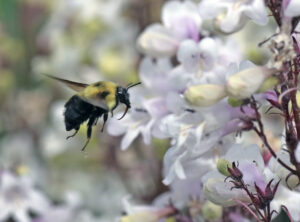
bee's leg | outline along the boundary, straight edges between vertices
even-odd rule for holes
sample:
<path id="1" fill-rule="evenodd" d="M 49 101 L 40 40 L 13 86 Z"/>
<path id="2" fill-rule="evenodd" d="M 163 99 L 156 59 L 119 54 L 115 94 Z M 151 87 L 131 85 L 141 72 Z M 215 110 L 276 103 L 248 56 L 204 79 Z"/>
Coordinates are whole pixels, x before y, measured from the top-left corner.
<path id="1" fill-rule="evenodd" d="M 94 125 L 97 125 L 98 121 L 99 118 L 97 117 L 94 123 Z"/>
<path id="2" fill-rule="evenodd" d="M 85 144 L 81 150 L 82 151 L 84 151 L 90 140 L 92 132 L 92 128 L 95 121 L 95 117 L 91 117 L 88 122 L 87 127 L 88 125 L 87 132 L 87 140 Z"/>
<path id="3" fill-rule="evenodd" d="M 80 126 L 78 126 L 75 128 L 75 132 L 71 135 L 66 137 L 67 140 L 70 138 L 74 137 L 78 132 L 80 128 Z"/>
<path id="4" fill-rule="evenodd" d="M 103 132 L 105 125 L 106 122 L 108 118 L 108 113 L 104 113 L 103 118 L 103 122 L 104 120 L 102 127 L 101 132 Z"/>

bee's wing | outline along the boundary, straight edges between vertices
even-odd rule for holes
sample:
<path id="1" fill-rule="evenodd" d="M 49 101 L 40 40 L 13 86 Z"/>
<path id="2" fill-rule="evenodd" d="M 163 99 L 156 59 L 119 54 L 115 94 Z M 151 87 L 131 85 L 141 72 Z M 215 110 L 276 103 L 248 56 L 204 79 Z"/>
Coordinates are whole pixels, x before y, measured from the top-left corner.
<path id="1" fill-rule="evenodd" d="M 52 79 L 54 79 L 65 84 L 66 85 L 70 88 L 76 91 L 77 92 L 81 91 L 87 87 L 89 85 L 87 84 L 75 82 L 68 80 L 59 78 L 54 76 L 48 75 L 46 73 L 46 76 Z"/>

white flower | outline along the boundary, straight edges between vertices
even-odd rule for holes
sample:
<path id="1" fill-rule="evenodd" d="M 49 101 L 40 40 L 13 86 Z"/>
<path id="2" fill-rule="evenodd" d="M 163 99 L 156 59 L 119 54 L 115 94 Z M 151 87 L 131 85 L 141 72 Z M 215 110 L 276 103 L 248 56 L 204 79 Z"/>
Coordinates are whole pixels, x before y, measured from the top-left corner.
<path id="1" fill-rule="evenodd" d="M 127 149 L 130 145 L 138 136 L 140 133 L 143 137 L 145 144 L 150 144 L 152 132 L 156 135 L 164 136 L 159 133 L 159 129 L 157 125 L 162 117 L 165 116 L 168 111 L 164 98 L 154 98 L 143 101 L 141 106 L 135 106 L 122 120 L 118 120 L 114 118 L 109 121 L 107 129 L 110 134 L 116 136 L 124 134 L 121 143 L 121 149 L 123 150 Z"/>
<path id="2" fill-rule="evenodd" d="M 229 162 L 239 163 L 238 168 L 243 174 L 243 181 L 248 185 L 248 189 L 255 194 L 254 183 L 263 190 L 268 182 L 274 178 L 276 182 L 280 179 L 276 175 L 271 173 L 269 168 L 264 165 L 264 162 L 259 149 L 256 145 L 251 145 L 243 148 L 241 145 L 235 145 L 226 153 L 225 159 Z M 247 194 L 239 189 L 230 190 L 233 184 L 228 181 L 224 182 L 225 176 L 217 171 L 212 171 L 203 177 L 204 188 L 203 191 L 206 197 L 213 202 L 225 206 L 236 205 L 235 199 L 248 203 L 250 199 Z M 298 221 L 300 217 L 299 209 L 298 207 L 300 200 L 300 194 L 297 192 L 289 190 L 280 184 L 275 195 L 273 200 L 271 202 L 271 209 L 279 212 L 282 205 L 286 206 L 291 214 L 292 218 L 296 221 Z"/>
<path id="3" fill-rule="evenodd" d="M 230 149 L 229 149 L 224 158 L 230 162 L 238 162 L 239 164 L 238 168 L 242 171 L 243 175 L 243 179 L 247 185 L 249 184 L 250 189 L 254 190 L 254 181 L 259 187 L 264 188 L 267 183 L 266 182 L 263 174 L 264 164 L 263 160 L 258 147 L 255 145 L 251 145 L 246 147 L 236 144 Z M 203 190 L 206 197 L 213 202 L 220 205 L 227 206 L 236 205 L 235 199 L 243 201 L 249 202 L 250 200 L 246 193 L 239 189 L 230 190 L 233 184 L 229 182 L 224 182 L 225 176 L 217 171 L 212 171 L 203 176 L 202 180 L 204 184 Z"/>
<path id="4" fill-rule="evenodd" d="M 179 136 L 176 146 L 170 148 L 167 152 L 164 157 L 164 167 L 165 177 L 163 181 L 164 184 L 170 184 L 175 178 L 184 179 L 188 177 L 195 177 L 196 175 L 200 175 L 204 173 L 211 167 L 213 163 L 211 159 L 199 158 L 197 160 L 191 161 L 191 157 L 193 154 L 193 149 L 195 149 L 195 146 L 199 146 L 202 136 L 203 129 L 206 124 L 202 123 L 196 129 L 188 126 L 184 126 L 188 129 L 183 129 Z M 195 169 L 198 169 L 196 173 Z"/>
<path id="5" fill-rule="evenodd" d="M 300 1 L 298 0 L 290 0 L 287 6 L 284 11 L 285 16 L 291 17 L 295 17 L 300 15 Z M 283 2 L 287 2 L 289 1 L 285 1 Z"/>
<path id="6" fill-rule="evenodd" d="M 177 58 L 178 60 L 183 66 L 186 71 L 192 73 L 196 73 L 200 70 L 198 69 L 202 69 L 205 71 L 212 69 L 217 58 L 219 54 L 218 53 L 218 45 L 216 40 L 212 38 L 207 37 L 202 39 L 199 44 L 194 41 L 189 39 L 182 42 L 181 43 L 178 50 L 177 54 Z"/>
<path id="7" fill-rule="evenodd" d="M 260 25 L 267 25 L 267 14 L 265 8 L 264 1 L 262 0 L 203 0 L 199 5 L 199 9 L 201 17 L 205 19 L 209 19 L 216 18 L 216 24 L 222 31 L 227 32 L 232 32 L 236 31 L 242 27 L 243 27 L 247 20 L 247 17 L 251 19 L 256 23 Z"/>
<path id="8" fill-rule="evenodd" d="M 288 170 L 284 167 L 273 157 L 272 156 L 268 163 L 268 166 L 270 170 L 280 178 L 281 178 L 282 182 L 282 184 L 291 189 L 293 189 L 299 186 L 299 178 L 295 175 L 290 175 L 290 171 Z M 293 164 L 290 162 L 290 158 L 288 153 L 287 152 L 283 150 L 279 150 L 276 154 L 278 158 L 280 158 L 283 162 L 289 166 L 289 167 L 294 168 Z"/>
<path id="9" fill-rule="evenodd" d="M 210 122 L 207 123 L 199 118 L 200 115 L 196 113 L 194 118 L 191 114 L 185 116 L 177 117 L 173 115 L 170 115 L 163 119 L 163 124 L 165 124 L 168 131 L 172 136 L 173 139 L 171 144 L 172 146 L 167 152 L 164 157 L 164 178 L 163 183 L 168 184 L 172 183 L 177 178 L 182 179 L 200 177 L 210 169 L 213 165 L 213 157 L 217 153 L 222 156 L 231 145 L 233 141 L 231 136 L 225 136 L 231 133 L 240 130 L 241 125 L 244 127 L 237 119 L 229 122 L 222 126 L 207 126 Z M 199 119 L 196 119 L 197 115 Z"/>
<path id="10" fill-rule="evenodd" d="M 143 86 L 147 89 L 147 94 L 145 91 L 145 97 L 149 97 L 152 95 L 158 95 L 160 96 L 170 91 L 170 87 L 168 87 L 169 83 L 169 77 L 172 76 L 168 74 L 172 69 L 171 63 L 170 63 L 169 59 L 164 58 L 158 59 L 157 59 L 155 63 L 151 58 L 147 57 L 145 57 L 141 62 L 139 68 L 139 74 L 142 85 Z"/>
<path id="11" fill-rule="evenodd" d="M 202 20 L 197 9 L 197 5 L 193 2 L 189 0 L 181 1 L 169 1 L 163 6 L 162 13 L 162 21 L 166 28 L 170 30 L 178 37 L 183 40 L 189 38 L 195 41 L 199 41 L 199 29 L 201 25 Z"/>
<path id="12" fill-rule="evenodd" d="M 39 191 L 34 188 L 32 182 L 29 177 L 23 176 L 19 176 L 15 175 L 10 172 L 2 170 L 0 174 L 0 220 L 4 221 L 10 217 L 14 218 L 17 222 L 31 222 L 30 215 L 29 216 L 30 211 L 40 214 L 45 212 L 49 206 L 49 202 L 43 194 Z"/>
<path id="13" fill-rule="evenodd" d="M 240 61 L 240 53 L 236 50 L 237 48 L 234 43 L 234 41 L 223 41 L 217 38 L 206 37 L 201 39 L 199 43 L 189 39 L 182 41 L 177 52 L 177 59 L 181 64 L 174 69 L 182 69 L 183 71 L 182 75 L 190 78 L 186 85 L 193 85 L 206 83 L 211 84 L 215 84 L 224 85 L 225 83 L 226 76 L 228 65 L 232 62 Z"/>
<path id="14" fill-rule="evenodd" d="M 200 62 L 200 50 L 196 42 L 192 40 L 186 40 L 181 43 L 177 53 L 177 57 L 178 61 L 182 63 L 186 71 L 191 72 L 197 72 L 199 68 Z"/>
<path id="15" fill-rule="evenodd" d="M 148 26 L 144 32 L 140 35 L 137 41 L 137 45 L 139 50 L 144 53 L 151 56 L 156 57 L 160 57 L 171 56 L 175 54 L 179 46 L 180 42 L 186 39 L 192 39 L 195 41 L 199 41 L 199 30 L 201 23 L 201 19 L 198 13 L 196 4 L 190 1 L 186 1 L 182 2 L 178 1 L 171 1 L 164 4 L 162 11 L 162 20 L 163 24 L 155 24 Z"/>

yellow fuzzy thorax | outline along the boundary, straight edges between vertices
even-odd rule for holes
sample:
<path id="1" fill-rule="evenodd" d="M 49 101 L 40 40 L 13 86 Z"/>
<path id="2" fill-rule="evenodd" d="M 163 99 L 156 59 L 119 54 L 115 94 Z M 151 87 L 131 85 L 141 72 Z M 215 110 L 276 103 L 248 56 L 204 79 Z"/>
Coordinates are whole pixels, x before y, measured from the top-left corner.
<path id="1" fill-rule="evenodd" d="M 114 108 L 116 104 L 116 91 L 118 86 L 113 82 L 105 81 L 102 81 L 95 83 L 88 86 L 78 93 L 79 96 L 88 101 L 97 100 L 101 100 L 101 93 L 106 92 L 109 94 L 103 98 L 103 102 L 107 107 L 109 111 L 113 109 L 111 108 Z"/>

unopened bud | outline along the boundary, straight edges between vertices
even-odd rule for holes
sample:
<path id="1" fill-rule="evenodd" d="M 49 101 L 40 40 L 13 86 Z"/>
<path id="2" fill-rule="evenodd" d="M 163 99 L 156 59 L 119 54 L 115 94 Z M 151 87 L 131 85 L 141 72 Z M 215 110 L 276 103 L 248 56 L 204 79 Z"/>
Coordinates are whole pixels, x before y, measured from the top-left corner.
<path id="1" fill-rule="evenodd" d="M 217 164 L 217 168 L 219 172 L 225 176 L 230 176 L 230 174 L 228 170 L 228 167 L 230 167 L 231 169 L 232 165 L 228 160 L 227 160 L 223 158 L 222 158 L 218 160 Z"/>
<path id="2" fill-rule="evenodd" d="M 253 195 L 252 194 L 251 199 L 254 205 L 258 207 L 260 209 L 264 209 L 266 206 L 267 205 L 263 202 L 261 198 Z"/>
<path id="3" fill-rule="evenodd" d="M 267 185 L 263 191 L 259 186 L 257 186 L 255 182 L 255 188 L 260 201 L 262 202 L 262 206 L 265 205 L 267 206 L 273 199 L 274 197 L 280 182 L 279 180 L 276 185 L 275 185 L 273 189 L 271 189 L 271 185 L 273 181 L 273 178 Z"/>
<path id="4" fill-rule="evenodd" d="M 236 162 L 232 162 L 232 167 L 227 167 L 229 173 L 231 178 L 235 180 L 239 181 L 243 178 L 243 174 L 238 168 L 235 163 Z"/>
<path id="5" fill-rule="evenodd" d="M 203 204 L 202 212 L 203 218 L 207 220 L 217 220 L 221 218 L 222 217 L 223 209 L 221 206 L 215 204 L 210 201 L 206 201 L 204 205 Z"/>
<path id="6" fill-rule="evenodd" d="M 138 222 L 142 221 L 149 222 L 157 222 L 159 219 L 157 215 L 153 212 L 147 211 L 143 211 L 145 212 L 140 212 L 136 213 L 121 217 L 121 222 Z"/>
<path id="7" fill-rule="evenodd" d="M 204 106 L 204 107 L 213 105 L 218 102 L 226 96 L 224 86 L 212 84 L 201 84 L 203 85 L 198 85 L 189 87 L 185 92 L 185 97 L 187 101 L 194 105 L 200 106 Z"/>
<path id="8" fill-rule="evenodd" d="M 272 74 L 270 70 L 264 67 L 260 67 L 256 66 L 258 67 L 252 67 L 241 71 L 229 77 L 227 81 L 226 88 L 228 95 L 234 98 L 239 99 L 244 99 L 250 97 L 253 93 L 257 92 L 260 87 L 266 78 Z"/>

